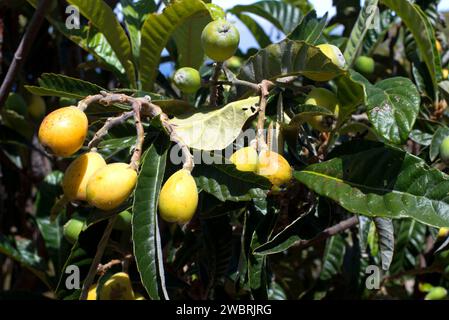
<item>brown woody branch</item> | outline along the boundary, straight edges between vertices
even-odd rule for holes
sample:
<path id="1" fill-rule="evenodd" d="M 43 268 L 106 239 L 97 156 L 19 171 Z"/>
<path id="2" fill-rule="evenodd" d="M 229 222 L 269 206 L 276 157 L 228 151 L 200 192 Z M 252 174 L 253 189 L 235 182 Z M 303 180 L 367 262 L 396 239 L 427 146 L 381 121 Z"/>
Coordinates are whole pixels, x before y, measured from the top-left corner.
<path id="1" fill-rule="evenodd" d="M 217 83 L 221 70 L 223 66 L 223 62 L 216 62 L 214 65 L 214 69 L 213 73 L 211 77 L 210 98 L 210 105 L 215 108 L 218 104 L 219 89 L 219 85 L 217 85 Z"/>
<path id="2" fill-rule="evenodd" d="M 3 82 L 0 88 L 0 108 L 3 106 L 13 85 L 15 79 L 24 61 L 27 57 L 36 37 L 42 23 L 44 19 L 45 14 L 50 5 L 50 0 L 40 0 L 34 13 L 27 29 L 15 53 L 14 57 Z"/>
<path id="3" fill-rule="evenodd" d="M 108 119 L 105 124 L 95 135 L 93 139 L 89 144 L 89 148 L 96 147 L 101 139 L 106 135 L 109 129 L 115 125 L 122 123 L 132 116 L 134 116 L 137 130 L 137 141 L 134 153 L 131 160 L 131 166 L 137 170 L 142 151 L 142 146 L 144 138 L 144 133 L 141 121 L 141 116 L 148 116 L 152 118 L 159 116 L 162 124 L 170 137 L 170 140 L 178 144 L 182 151 L 184 160 L 184 168 L 192 172 L 194 165 L 193 157 L 188 147 L 181 138 L 177 135 L 175 126 L 170 123 L 168 116 L 164 113 L 160 107 L 152 103 L 150 97 L 136 98 L 123 94 L 103 92 L 99 94 L 86 97 L 78 103 L 78 108 L 84 111 L 91 103 L 99 103 L 108 106 L 117 103 L 132 105 L 133 111 L 126 112 L 119 116 Z"/>
<path id="4" fill-rule="evenodd" d="M 108 224 L 98 245 L 97 250 L 91 265 L 87 276 L 84 282 L 79 300 L 86 300 L 88 293 L 89 289 L 93 282 L 99 265 L 102 257 L 110 236 L 115 221 L 118 215 L 115 215 L 109 219 Z"/>

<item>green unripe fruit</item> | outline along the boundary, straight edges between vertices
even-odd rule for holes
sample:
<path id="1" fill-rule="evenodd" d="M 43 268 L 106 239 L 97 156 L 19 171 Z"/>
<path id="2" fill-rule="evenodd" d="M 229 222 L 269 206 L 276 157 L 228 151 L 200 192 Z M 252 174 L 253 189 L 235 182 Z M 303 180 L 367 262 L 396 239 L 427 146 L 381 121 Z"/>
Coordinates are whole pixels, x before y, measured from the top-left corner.
<path id="1" fill-rule="evenodd" d="M 205 53 L 210 59 L 221 62 L 225 61 L 234 55 L 238 47 L 240 40 L 239 32 L 233 24 L 223 19 L 219 19 L 211 22 L 203 29 L 201 37 L 202 46 Z"/>
<path id="2" fill-rule="evenodd" d="M 44 99 L 41 97 L 36 95 L 32 95 L 30 99 L 28 108 L 28 112 L 31 118 L 37 120 L 41 119 L 45 114 L 46 110 L 46 105 Z"/>
<path id="3" fill-rule="evenodd" d="M 241 68 L 242 64 L 242 59 L 236 56 L 233 56 L 226 61 L 226 65 L 231 71 L 236 72 Z"/>
<path id="4" fill-rule="evenodd" d="M 119 214 L 118 215 L 114 224 L 113 228 L 117 230 L 123 231 L 127 230 L 131 227 L 132 215 L 129 211 L 124 211 Z"/>
<path id="5" fill-rule="evenodd" d="M 441 287 L 435 287 L 430 290 L 430 292 L 425 296 L 425 300 L 441 300 L 447 297 L 447 291 L 445 288 Z"/>
<path id="6" fill-rule="evenodd" d="M 449 164 L 449 136 L 448 136 L 441 142 L 439 150 L 440 152 L 440 157 L 443 162 L 447 164 Z"/>
<path id="7" fill-rule="evenodd" d="M 315 88 L 307 95 L 305 103 L 307 105 L 313 105 L 323 107 L 327 109 L 333 113 L 335 117 L 338 117 L 339 111 L 339 107 L 338 100 L 335 94 L 327 89 L 321 88 Z M 328 132 L 331 128 L 327 122 L 325 116 L 321 115 L 317 115 L 313 116 L 304 116 L 304 118 L 314 129 L 323 132 Z"/>
<path id="8" fill-rule="evenodd" d="M 83 219 L 79 217 L 74 217 L 67 221 L 65 225 L 63 227 L 63 234 L 67 241 L 73 244 L 77 241 L 79 235 L 83 229 L 84 225 L 84 219 Z"/>
<path id="9" fill-rule="evenodd" d="M 373 73 L 375 68 L 375 64 L 374 60 L 370 57 L 364 56 L 359 56 L 355 61 L 354 67 L 356 71 L 368 75 Z"/>
<path id="10" fill-rule="evenodd" d="M 177 70 L 173 76 L 173 80 L 175 84 L 182 92 L 187 93 L 195 93 L 201 86 L 201 78 L 199 72 L 195 69 L 188 67 L 184 67 Z"/>

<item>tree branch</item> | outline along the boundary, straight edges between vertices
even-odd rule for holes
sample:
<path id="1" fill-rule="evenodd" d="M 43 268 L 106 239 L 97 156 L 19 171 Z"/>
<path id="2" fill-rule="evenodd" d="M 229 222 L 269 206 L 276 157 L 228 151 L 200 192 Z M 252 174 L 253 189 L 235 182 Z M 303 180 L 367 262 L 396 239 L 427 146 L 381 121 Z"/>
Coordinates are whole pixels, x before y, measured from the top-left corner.
<path id="1" fill-rule="evenodd" d="M 299 241 L 295 247 L 300 249 L 304 249 L 308 247 L 312 246 L 325 240 L 335 235 L 356 225 L 359 223 L 358 217 L 356 216 L 351 217 L 351 218 L 344 220 L 337 224 L 324 230 L 316 235 L 315 237 L 309 240 L 303 240 Z"/>
<path id="2" fill-rule="evenodd" d="M 137 100 L 133 102 L 133 111 L 135 123 L 137 134 L 137 139 L 134 150 L 131 160 L 130 164 L 132 168 L 136 171 L 138 171 L 140 161 L 141 157 L 144 139 L 144 129 L 141 120 L 141 103 Z"/>
<path id="3" fill-rule="evenodd" d="M 16 51 L 12 62 L 10 66 L 3 82 L 0 88 L 0 108 L 4 105 L 16 77 L 24 61 L 27 57 L 36 37 L 42 23 L 44 19 L 45 14 L 50 5 L 50 0 L 40 0 L 26 31 Z"/>
<path id="4" fill-rule="evenodd" d="M 214 66 L 214 71 L 211 77 L 210 98 L 210 105 L 215 108 L 218 104 L 218 95 L 219 95 L 217 82 L 220 74 L 220 72 L 223 66 L 223 62 L 216 62 Z"/>
<path id="5" fill-rule="evenodd" d="M 134 111 L 131 111 L 123 113 L 119 116 L 115 117 L 111 117 L 106 120 L 102 128 L 99 129 L 95 134 L 93 138 L 89 143 L 88 145 L 88 149 L 91 150 L 97 147 L 102 138 L 106 135 L 111 128 L 119 124 L 123 123 L 134 115 Z"/>
<path id="6" fill-rule="evenodd" d="M 83 284 L 82 291 L 79 300 L 86 300 L 88 293 L 89 289 L 93 282 L 99 265 L 102 257 L 110 236 L 115 221 L 118 215 L 114 215 L 113 217 L 109 218 L 108 224 L 98 245 L 96 253 L 91 265 L 87 276 Z"/>

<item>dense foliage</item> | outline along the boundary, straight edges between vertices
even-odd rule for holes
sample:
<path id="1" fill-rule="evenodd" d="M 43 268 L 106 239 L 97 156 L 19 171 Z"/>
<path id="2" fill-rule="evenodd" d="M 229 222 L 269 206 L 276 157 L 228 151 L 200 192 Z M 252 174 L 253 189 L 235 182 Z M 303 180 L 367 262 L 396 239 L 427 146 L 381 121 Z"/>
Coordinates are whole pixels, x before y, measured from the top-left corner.
<path id="1" fill-rule="evenodd" d="M 0 296 L 21 298 L 96 299 L 446 299 L 449 286 L 449 133 L 447 104 L 449 100 L 449 31 L 445 15 L 437 10 L 439 1 L 365 0 L 363 5 L 351 0 L 335 0 L 337 15 L 319 17 L 307 0 L 262 0 L 250 5 L 237 5 L 226 11 L 209 1 L 53 0 L 24 65 L 16 76 L 13 89 L 0 111 Z M 0 56 L 2 80 L 10 66 L 23 33 L 29 26 L 39 0 L 1 1 L 0 6 Z M 251 33 L 259 47 L 243 52 L 236 47 L 240 39 L 234 20 L 239 20 Z M 80 9 L 80 28 L 68 28 L 69 4 Z M 272 24 L 268 34 L 256 16 Z M 79 270 L 79 287 L 67 285 L 75 283 L 73 270 Z M 173 68 L 173 77 L 162 71 Z"/>

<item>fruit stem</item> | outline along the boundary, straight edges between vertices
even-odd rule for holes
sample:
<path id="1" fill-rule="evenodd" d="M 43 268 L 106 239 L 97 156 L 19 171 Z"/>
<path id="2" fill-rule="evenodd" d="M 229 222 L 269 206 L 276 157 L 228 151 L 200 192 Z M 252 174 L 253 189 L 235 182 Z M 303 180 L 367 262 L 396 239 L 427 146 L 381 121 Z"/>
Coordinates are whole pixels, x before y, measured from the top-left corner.
<path id="1" fill-rule="evenodd" d="M 102 257 L 107 244 L 115 222 L 117 215 L 115 215 L 109 219 L 108 223 L 101 239 L 97 247 L 97 250 L 91 265 L 89 271 L 83 284 L 82 291 L 80 295 L 79 300 L 86 300 L 89 289 L 92 284 Z"/>
<path id="2" fill-rule="evenodd" d="M 215 108 L 218 104 L 218 98 L 219 94 L 218 90 L 219 86 L 217 82 L 221 71 L 223 66 L 223 62 L 215 62 L 214 67 L 214 71 L 212 75 L 210 80 L 211 84 L 210 91 L 210 105 Z"/>
<path id="3" fill-rule="evenodd" d="M 267 103 L 267 96 L 268 98 L 270 88 L 274 85 L 271 81 L 266 80 L 262 80 L 262 81 L 259 85 L 260 96 L 259 109 L 257 127 L 257 133 L 256 137 L 257 141 L 257 148 L 258 152 L 269 149 L 266 142 L 264 135 L 264 130 L 265 114 Z"/>
<path id="4" fill-rule="evenodd" d="M 132 105 L 133 111 L 124 112 L 120 116 L 108 118 L 104 125 L 94 136 L 88 146 L 90 150 L 96 147 L 101 139 L 107 134 L 108 130 L 114 126 L 122 123 L 134 115 L 137 134 L 137 140 L 131 160 L 130 164 L 134 171 L 138 169 L 144 138 L 144 131 L 140 116 L 148 116 L 152 118 L 159 116 L 161 121 L 162 125 L 169 135 L 171 141 L 177 143 L 182 150 L 184 161 L 183 168 L 192 171 L 194 166 L 194 162 L 193 157 L 188 147 L 181 138 L 176 134 L 176 129 L 169 121 L 168 117 L 159 106 L 152 103 L 149 96 L 137 98 L 131 97 L 124 94 L 110 93 L 103 91 L 100 94 L 89 96 L 82 100 L 78 104 L 78 108 L 84 111 L 91 103 L 99 103 L 108 106 L 117 103 L 127 104 Z"/>
<path id="5" fill-rule="evenodd" d="M 138 169 L 142 152 L 143 145 L 144 139 L 144 129 L 141 120 L 141 111 L 142 105 L 140 101 L 138 100 L 134 100 L 133 105 L 133 111 L 135 123 L 137 134 L 137 139 L 133 154 L 131 160 L 130 164 L 132 168 L 136 171 L 138 171 Z"/>
<path id="6" fill-rule="evenodd" d="M 95 134 L 92 140 L 89 142 L 88 147 L 89 150 L 96 149 L 96 148 L 101 140 L 108 132 L 111 128 L 119 124 L 121 124 L 134 115 L 134 111 L 130 111 L 128 112 L 122 113 L 122 114 L 116 117 L 111 117 L 106 120 L 104 124 Z"/>

